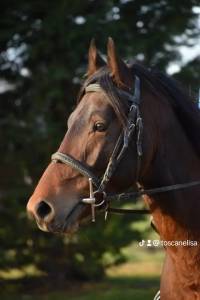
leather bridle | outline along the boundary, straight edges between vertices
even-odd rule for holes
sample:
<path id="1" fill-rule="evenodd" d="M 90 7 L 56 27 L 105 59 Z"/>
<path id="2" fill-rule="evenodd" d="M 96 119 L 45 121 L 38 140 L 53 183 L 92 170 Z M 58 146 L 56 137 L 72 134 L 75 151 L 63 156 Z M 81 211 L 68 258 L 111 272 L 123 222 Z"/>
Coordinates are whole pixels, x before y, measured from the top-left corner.
<path id="1" fill-rule="evenodd" d="M 89 179 L 90 197 L 82 199 L 80 203 L 91 204 L 92 221 L 95 221 L 95 207 L 104 208 L 106 217 L 108 212 L 119 213 L 138 213 L 143 214 L 150 213 L 150 211 L 146 209 L 137 210 L 133 209 L 123 209 L 110 207 L 110 202 L 116 199 L 121 200 L 135 199 L 140 196 L 145 195 L 150 195 L 187 188 L 198 185 L 200 185 L 200 181 L 195 181 L 187 183 L 171 185 L 147 190 L 140 190 L 129 193 L 115 194 L 111 194 L 107 195 L 105 191 L 107 185 L 111 179 L 117 167 L 124 156 L 128 147 L 129 147 L 132 136 L 135 134 L 136 138 L 137 159 L 136 182 L 138 182 L 139 177 L 142 153 L 142 141 L 143 123 L 139 107 L 141 99 L 140 94 L 140 80 L 136 75 L 135 78 L 134 95 L 117 88 L 117 92 L 119 96 L 127 99 L 130 104 L 127 119 L 127 125 L 122 131 L 118 138 L 111 155 L 105 171 L 101 179 L 96 176 L 83 162 L 77 160 L 70 155 L 59 152 L 54 153 L 52 156 L 52 162 L 61 162 L 71 167 Z M 102 91 L 106 93 L 102 87 L 98 84 L 90 84 L 85 87 L 85 93 Z M 94 193 L 93 189 L 94 185 L 96 189 Z"/>

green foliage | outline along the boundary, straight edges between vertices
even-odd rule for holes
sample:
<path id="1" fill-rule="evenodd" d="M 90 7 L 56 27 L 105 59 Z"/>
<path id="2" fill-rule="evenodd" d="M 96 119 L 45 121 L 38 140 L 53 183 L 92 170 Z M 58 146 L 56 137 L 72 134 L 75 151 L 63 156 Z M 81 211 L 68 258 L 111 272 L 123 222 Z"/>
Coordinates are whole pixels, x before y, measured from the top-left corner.
<path id="1" fill-rule="evenodd" d="M 56 150 L 66 130 L 66 119 L 73 108 L 82 77 L 86 70 L 87 60 L 87 50 L 90 39 L 94 36 L 100 49 L 104 51 L 106 40 L 109 35 L 115 39 L 120 53 L 124 58 L 130 60 L 134 58 L 143 59 L 146 64 L 165 70 L 169 63 L 178 58 L 176 46 L 191 44 L 199 33 L 196 26 L 197 15 L 192 10 L 193 6 L 198 5 L 198 1 L 181 1 L 169 0 L 164 1 L 148 0 L 123 1 L 117 0 L 101 1 L 97 0 L 89 1 L 71 0 L 49 1 L 26 1 L 22 0 L 14 1 L 8 0 L 1 4 L 0 33 L 0 80 L 6 80 L 10 88 L 1 93 L 0 110 L 0 134 L 1 138 L 0 151 L 1 156 L 0 175 L 0 211 L 1 215 L 0 224 L 0 268 L 5 269 L 12 267 L 22 267 L 30 263 L 35 264 L 38 268 L 47 272 L 63 272 L 69 277 L 89 278 L 102 276 L 105 264 L 120 261 L 124 258 L 119 249 L 126 245 L 135 238 L 139 238 L 137 231 L 131 230 L 129 225 L 130 219 L 126 217 L 114 217 L 105 224 L 101 221 L 95 224 L 95 228 L 85 228 L 70 241 L 63 237 L 58 237 L 42 233 L 27 221 L 25 210 L 26 202 L 49 159 L 52 152 Z M 183 72 L 177 75 L 193 87 L 199 84 L 199 59 L 183 68 Z M 112 257 L 110 262 L 105 258 L 108 252 Z"/>
<path id="2" fill-rule="evenodd" d="M 99 300 L 103 299 L 104 300 L 133 300 L 131 299 L 140 300 L 153 299 L 158 290 L 159 280 L 157 277 L 152 276 L 150 277 L 141 277 L 119 278 L 115 279 L 98 282 L 99 283 L 94 282 L 90 285 L 80 284 L 64 287 L 64 290 L 60 291 L 51 291 L 42 289 L 33 293 L 30 289 L 24 294 L 18 293 L 14 290 L 11 295 L 8 296 L 8 293 L 4 293 L 1 297 L 2 300 L 16 300 L 20 299 L 39 300 L 61 300 L 65 299 L 80 300 L 91 300 L 95 299 Z M 141 289 L 141 286 L 146 288 Z"/>
<path id="3" fill-rule="evenodd" d="M 126 289 L 126 293 L 118 288 L 112 289 L 110 286 L 108 290 L 98 291 L 98 293 L 90 291 L 81 295 L 77 296 L 70 296 L 70 299 L 75 300 L 93 300 L 94 298 L 97 300 L 121 300 L 119 299 L 128 300 L 132 300 L 133 298 L 136 300 L 140 300 L 153 299 L 156 293 L 156 289 L 149 289 L 145 290 L 135 289 L 130 287 Z M 46 295 L 38 296 L 28 296 L 28 300 L 62 300 L 66 298 L 66 293 L 60 292 L 58 293 L 52 293 L 48 294 L 48 299 Z M 16 300 L 20 299 L 18 295 L 14 296 L 12 296 L 12 300 Z M 1 299 L 4 300 L 10 300 L 10 298 L 6 296 L 5 296 Z M 23 297 L 26 298 L 26 296 Z"/>

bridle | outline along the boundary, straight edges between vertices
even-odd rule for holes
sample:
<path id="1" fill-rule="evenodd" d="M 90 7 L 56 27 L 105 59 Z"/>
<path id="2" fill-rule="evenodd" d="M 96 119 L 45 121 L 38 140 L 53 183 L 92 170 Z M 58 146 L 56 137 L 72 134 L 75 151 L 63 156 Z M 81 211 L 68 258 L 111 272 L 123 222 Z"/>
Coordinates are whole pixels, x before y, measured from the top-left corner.
<path id="1" fill-rule="evenodd" d="M 143 123 L 139 107 L 141 101 L 140 92 L 140 80 L 136 75 L 135 78 L 134 94 L 132 94 L 123 90 L 116 88 L 119 96 L 125 98 L 130 103 L 126 126 L 122 131 L 119 136 L 113 150 L 104 173 L 101 179 L 96 176 L 83 162 L 79 161 L 70 155 L 59 152 L 54 153 L 51 158 L 53 162 L 61 162 L 71 167 L 89 179 L 89 184 L 90 196 L 81 200 L 80 203 L 91 204 L 92 221 L 95 222 L 95 208 L 104 208 L 106 218 L 108 212 L 119 213 L 133 213 L 148 214 L 151 212 L 146 209 L 137 210 L 133 209 L 123 209 L 110 207 L 110 202 L 117 199 L 118 201 L 122 200 L 135 199 L 140 196 L 145 195 L 150 195 L 182 189 L 200 185 L 200 181 L 196 181 L 155 188 L 146 190 L 144 189 L 128 193 L 116 194 L 106 194 L 105 190 L 113 175 L 117 167 L 124 156 L 128 147 L 129 147 L 132 136 L 135 134 L 136 138 L 137 163 L 136 174 L 136 182 L 138 182 L 142 155 L 142 141 Z M 85 87 L 85 93 L 102 91 L 105 93 L 104 89 L 98 84 L 90 84 Z M 96 190 L 94 192 L 92 187 L 95 186 Z"/>
<path id="2" fill-rule="evenodd" d="M 134 132 L 136 133 L 137 163 L 136 176 L 138 179 L 140 168 L 140 164 L 142 153 L 142 132 L 143 126 L 139 108 L 140 100 L 140 80 L 136 75 L 135 80 L 134 96 L 129 93 L 118 89 L 117 90 L 119 96 L 127 99 L 130 104 L 127 121 L 127 125 L 122 131 L 118 138 L 111 155 L 109 160 L 105 171 L 101 179 L 97 178 L 90 169 L 81 162 L 77 160 L 73 157 L 67 154 L 57 152 L 52 155 L 52 160 L 55 162 L 61 162 L 70 166 L 78 171 L 84 176 L 89 178 L 90 198 L 82 199 L 82 203 L 91 204 L 92 210 L 92 220 L 95 221 L 95 216 L 94 211 L 95 207 L 100 207 L 104 204 L 106 204 L 106 211 L 108 211 L 108 196 L 105 192 L 107 185 L 111 179 L 116 169 L 123 157 L 130 143 L 131 138 Z M 90 84 L 85 87 L 85 93 L 102 91 L 105 92 L 99 84 Z M 97 194 L 101 199 L 100 203 L 97 203 L 96 198 Z M 97 191 L 93 192 L 93 184 L 95 187 Z"/>

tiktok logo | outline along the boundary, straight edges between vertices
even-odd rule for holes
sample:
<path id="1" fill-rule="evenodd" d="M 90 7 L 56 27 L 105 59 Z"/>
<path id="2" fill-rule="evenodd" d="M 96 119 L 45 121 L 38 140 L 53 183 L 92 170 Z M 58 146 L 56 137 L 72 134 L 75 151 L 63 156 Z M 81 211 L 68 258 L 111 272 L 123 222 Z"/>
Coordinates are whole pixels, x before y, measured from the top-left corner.
<path id="1" fill-rule="evenodd" d="M 145 240 L 143 240 L 139 242 L 139 246 L 142 247 L 145 245 Z"/>

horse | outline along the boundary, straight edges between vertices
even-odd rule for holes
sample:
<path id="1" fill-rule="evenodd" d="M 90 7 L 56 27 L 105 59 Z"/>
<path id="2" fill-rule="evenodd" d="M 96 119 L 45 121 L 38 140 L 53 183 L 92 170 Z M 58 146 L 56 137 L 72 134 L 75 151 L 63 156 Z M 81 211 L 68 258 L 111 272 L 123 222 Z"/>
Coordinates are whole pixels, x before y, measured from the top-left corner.
<path id="1" fill-rule="evenodd" d="M 97 49 L 94 40 L 90 44 L 88 56 L 88 68 L 86 78 L 80 90 L 76 106 L 68 120 L 68 129 L 57 152 L 52 156 L 52 160 L 46 169 L 27 205 L 28 214 L 34 217 L 40 229 L 54 233 L 73 233 L 91 213 L 90 205 L 92 209 L 93 222 L 95 217 L 95 209 L 108 211 L 109 203 L 106 199 L 138 186 L 149 209 L 155 226 L 160 236 L 161 240 L 166 242 L 165 248 L 165 258 L 161 275 L 160 294 L 162 300 L 186 299 L 195 300 L 200 299 L 200 203 L 199 199 L 200 189 L 199 183 L 200 175 L 200 112 L 196 103 L 192 101 L 180 84 L 169 76 L 155 69 L 149 69 L 137 63 L 129 65 L 124 62 L 118 54 L 113 40 L 109 37 L 107 45 L 107 63 L 103 60 Z M 177 242 L 176 246 L 172 246 L 173 242 Z M 147 191 L 156 191 L 151 193 Z"/>

